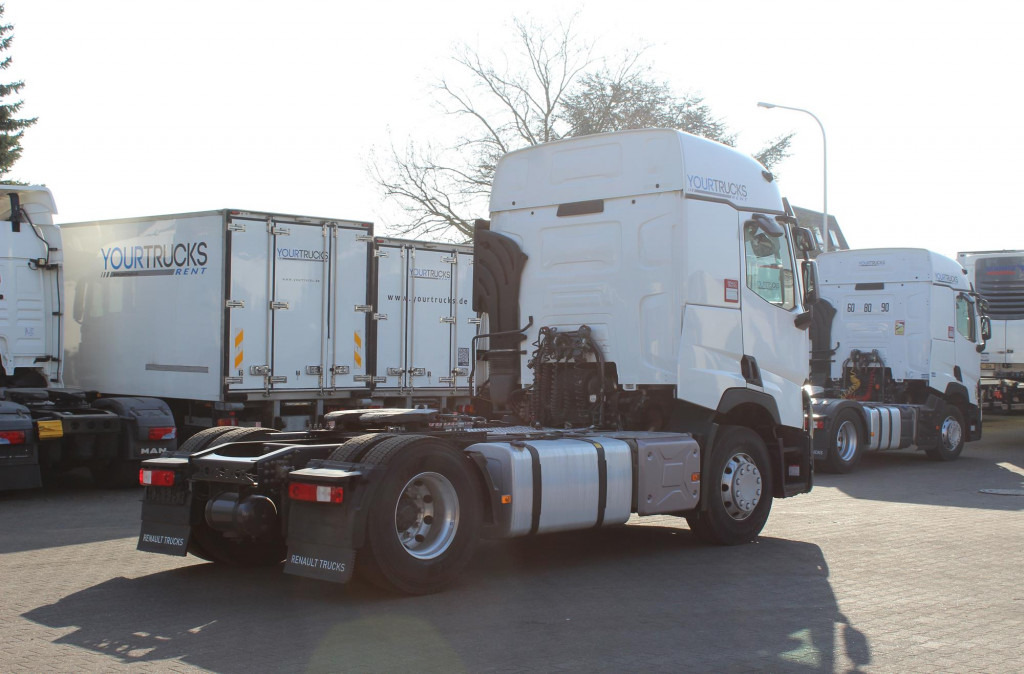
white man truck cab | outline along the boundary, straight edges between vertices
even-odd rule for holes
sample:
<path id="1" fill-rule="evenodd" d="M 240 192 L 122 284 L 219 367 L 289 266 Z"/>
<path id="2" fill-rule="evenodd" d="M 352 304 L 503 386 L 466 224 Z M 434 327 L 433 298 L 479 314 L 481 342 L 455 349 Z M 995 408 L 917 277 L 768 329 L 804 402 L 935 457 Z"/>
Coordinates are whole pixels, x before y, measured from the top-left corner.
<path id="1" fill-rule="evenodd" d="M 59 228 L 52 223 L 56 208 L 50 189 L 42 186 L 0 185 L 0 490 L 40 487 L 46 474 L 87 466 L 98 483 L 105 486 L 135 486 L 141 459 L 176 447 L 176 429 L 168 408 L 161 401 L 138 397 L 98 398 L 95 393 L 63 387 L 64 351 L 64 295 L 61 290 L 65 256 Z"/>
<path id="2" fill-rule="evenodd" d="M 497 165 L 491 198 L 491 221 L 479 221 L 474 241 L 473 308 L 483 316 L 482 332 L 474 339 L 476 407 L 487 418 L 400 409 L 339 411 L 325 415 L 325 428 L 299 433 L 275 433 L 261 429 L 207 429 L 190 438 L 178 452 L 147 461 L 139 550 L 176 555 L 189 553 L 221 563 L 285 563 L 284 572 L 342 583 L 356 573 L 379 585 L 411 593 L 435 592 L 458 578 L 480 537 L 503 538 L 624 524 L 632 514 L 683 516 L 697 535 L 710 542 L 735 545 L 759 535 L 774 500 L 811 490 L 810 402 L 802 390 L 808 371 L 807 317 L 791 237 L 792 218 L 770 174 L 755 161 L 723 145 L 670 130 L 642 130 L 584 137 L 534 147 L 507 154 Z"/>
<path id="3" fill-rule="evenodd" d="M 919 447 L 933 460 L 951 461 L 959 457 L 965 442 L 981 439 L 982 421 L 978 395 L 982 351 L 988 324 L 963 268 L 953 260 L 924 249 L 893 248 L 848 250 L 818 255 L 819 299 L 812 335 L 811 382 L 815 387 L 815 459 L 827 470 L 846 473 L 855 467 L 865 451 Z"/>

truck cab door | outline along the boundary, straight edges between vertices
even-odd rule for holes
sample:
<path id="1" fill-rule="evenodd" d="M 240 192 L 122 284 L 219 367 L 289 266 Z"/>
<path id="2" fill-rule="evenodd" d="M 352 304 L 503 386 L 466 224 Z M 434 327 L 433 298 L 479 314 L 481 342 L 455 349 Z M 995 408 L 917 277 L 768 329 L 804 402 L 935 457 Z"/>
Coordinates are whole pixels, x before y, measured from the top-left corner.
<path id="1" fill-rule="evenodd" d="M 741 306 L 743 333 L 743 372 L 749 389 L 766 393 L 775 399 L 783 425 L 798 427 L 802 425 L 802 386 L 808 377 L 809 359 L 809 331 L 796 327 L 796 320 L 803 311 L 800 295 L 801 289 L 797 276 L 788 228 L 777 228 L 774 236 L 759 225 L 749 214 L 739 213 L 742 236 L 742 260 L 744 281 L 741 285 Z"/>
<path id="2" fill-rule="evenodd" d="M 976 348 L 983 343 L 977 309 L 975 302 L 966 293 L 958 293 L 955 298 L 955 321 L 954 340 L 955 362 L 954 377 L 967 388 L 969 394 L 972 398 L 971 402 L 977 405 L 976 394 L 978 381 L 980 377 L 980 368 L 981 358 Z"/>

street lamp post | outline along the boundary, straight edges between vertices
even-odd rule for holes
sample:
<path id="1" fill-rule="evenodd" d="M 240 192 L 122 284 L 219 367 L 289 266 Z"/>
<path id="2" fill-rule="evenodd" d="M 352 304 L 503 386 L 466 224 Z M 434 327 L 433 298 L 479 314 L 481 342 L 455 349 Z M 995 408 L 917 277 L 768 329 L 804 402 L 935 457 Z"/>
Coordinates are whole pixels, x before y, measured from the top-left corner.
<path id="1" fill-rule="evenodd" d="M 809 111 L 805 109 L 763 102 L 758 102 L 758 107 L 762 107 L 768 109 L 777 108 L 801 112 L 810 115 L 817 123 L 822 132 L 823 144 L 823 202 L 822 225 L 822 235 L 824 239 L 824 252 L 830 252 L 830 234 L 828 225 L 827 206 L 827 152 L 825 132 L 823 125 L 819 118 Z"/>

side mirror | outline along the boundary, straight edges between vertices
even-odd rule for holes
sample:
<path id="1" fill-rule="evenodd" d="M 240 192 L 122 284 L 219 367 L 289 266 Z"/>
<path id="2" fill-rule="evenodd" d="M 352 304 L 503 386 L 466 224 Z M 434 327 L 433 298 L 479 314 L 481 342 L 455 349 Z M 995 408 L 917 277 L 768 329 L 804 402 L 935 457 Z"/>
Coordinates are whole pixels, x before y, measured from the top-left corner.
<path id="1" fill-rule="evenodd" d="M 990 318 L 987 316 L 982 316 L 980 320 L 981 328 L 981 334 L 982 338 L 986 341 L 990 340 L 992 335 L 991 324 Z"/>
<path id="2" fill-rule="evenodd" d="M 809 306 L 817 301 L 818 278 L 816 263 L 811 260 L 803 260 L 801 263 L 801 279 L 804 292 L 803 301 L 803 306 Z"/>
<path id="3" fill-rule="evenodd" d="M 777 238 L 783 236 L 785 232 L 782 226 L 777 221 L 762 214 L 753 214 L 751 219 L 745 222 L 745 226 L 752 231 L 759 231 L 773 238 Z"/>
<path id="4" fill-rule="evenodd" d="M 817 250 L 813 235 L 809 229 L 802 227 L 793 227 L 794 243 L 797 250 L 802 253 L 809 253 Z"/>

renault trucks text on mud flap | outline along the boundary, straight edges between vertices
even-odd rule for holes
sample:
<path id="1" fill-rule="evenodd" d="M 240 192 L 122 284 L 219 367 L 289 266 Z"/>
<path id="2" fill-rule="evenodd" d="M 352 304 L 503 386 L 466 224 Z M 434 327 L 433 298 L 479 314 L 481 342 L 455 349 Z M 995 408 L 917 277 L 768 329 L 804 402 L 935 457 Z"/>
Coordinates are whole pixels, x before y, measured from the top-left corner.
<path id="1" fill-rule="evenodd" d="M 849 472 L 859 463 L 865 451 L 917 447 L 933 460 L 950 461 L 959 457 L 965 442 L 981 439 L 982 421 L 978 393 L 982 349 L 989 326 L 963 268 L 953 260 L 923 249 L 860 249 L 821 254 L 817 258 L 819 299 L 813 310 L 811 378 L 815 425 L 814 452 L 817 467 L 834 472 Z"/>
<path id="2" fill-rule="evenodd" d="M 987 305 L 986 310 L 991 322 L 991 335 L 981 356 L 981 401 L 983 406 L 1009 412 L 1024 405 L 1024 250 L 958 252 L 957 260 L 968 272 L 968 278 Z"/>
<path id="3" fill-rule="evenodd" d="M 50 190 L 41 186 L 0 185 L 0 301 L 0 490 L 40 487 L 44 474 L 87 466 L 98 483 L 105 486 L 137 486 L 140 460 L 176 448 L 176 430 L 169 408 L 159 400 L 139 397 L 97 398 L 94 393 L 63 387 L 64 345 L 64 298 L 61 289 L 64 259 L 60 231 L 51 221 L 56 209 Z"/>
<path id="4" fill-rule="evenodd" d="M 803 252 L 814 244 L 809 232 L 798 228 L 770 173 L 753 160 L 723 145 L 671 130 L 640 130 L 559 141 L 507 154 L 497 166 L 491 198 L 491 221 L 478 221 L 474 242 L 473 308 L 483 316 L 482 333 L 474 341 L 477 406 L 488 418 L 437 414 L 434 410 L 400 409 L 337 411 L 325 415 L 326 429 L 279 434 L 256 428 L 210 428 L 191 437 L 178 451 L 144 462 L 141 479 L 146 488 L 138 549 L 232 564 L 284 564 L 285 572 L 337 582 L 348 581 L 353 572 L 376 584 L 412 594 L 437 591 L 457 579 L 480 537 L 504 538 L 624 524 L 631 515 L 682 515 L 701 539 L 725 545 L 750 541 L 763 529 L 773 500 L 811 490 L 810 401 L 802 389 L 808 374 L 807 319 L 793 238 Z"/>

